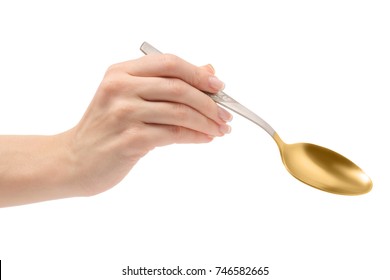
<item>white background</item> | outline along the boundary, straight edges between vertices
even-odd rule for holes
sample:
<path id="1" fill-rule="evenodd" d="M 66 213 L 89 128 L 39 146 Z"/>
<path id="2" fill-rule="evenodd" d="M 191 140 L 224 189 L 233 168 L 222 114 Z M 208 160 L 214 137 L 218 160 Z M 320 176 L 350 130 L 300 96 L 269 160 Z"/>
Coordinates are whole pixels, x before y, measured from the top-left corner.
<path id="1" fill-rule="evenodd" d="M 197 65 L 212 63 L 220 79 L 226 82 L 226 92 L 267 120 L 286 142 L 310 142 L 333 149 L 359 164 L 372 178 L 375 186 L 370 194 L 354 197 L 337 196 L 316 190 L 297 181 L 284 169 L 275 143 L 264 131 L 235 114 L 232 133 L 207 145 L 178 145 L 157 149 L 146 156 L 116 188 L 95 197 L 68 199 L 18 207 L 0 209 L 0 254 L 4 279 L 173 279 L 169 277 L 122 277 L 122 268 L 145 266 L 150 268 L 173 267 L 213 269 L 217 266 L 268 266 L 271 274 L 266 277 L 225 277 L 232 279 L 390 279 L 388 264 L 390 248 L 389 216 L 390 212 L 389 167 L 388 97 L 390 89 L 390 11 L 388 1 L 212 1 L 208 0 L 184 1 L 62 1 L 0 1 L 0 134 L 54 134 L 67 130 L 76 124 L 86 109 L 107 67 L 111 64 L 141 56 L 139 45 L 146 40 L 165 52 L 174 53 Z M 226 279 L 211 274 L 201 277 L 180 277 L 184 279 Z"/>

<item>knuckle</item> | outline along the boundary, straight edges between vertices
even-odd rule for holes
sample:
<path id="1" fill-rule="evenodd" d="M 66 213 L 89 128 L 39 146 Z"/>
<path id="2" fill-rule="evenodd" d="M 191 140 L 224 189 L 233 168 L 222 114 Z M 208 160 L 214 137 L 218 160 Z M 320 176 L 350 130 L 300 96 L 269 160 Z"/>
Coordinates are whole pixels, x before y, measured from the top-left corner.
<path id="1" fill-rule="evenodd" d="M 132 117 L 134 114 L 136 110 L 135 106 L 131 104 L 122 104 L 124 105 L 119 105 L 115 108 L 113 113 L 111 115 L 114 117 L 117 122 L 122 122 Z"/>
<path id="2" fill-rule="evenodd" d="M 197 67 L 190 68 L 187 67 L 183 68 L 187 72 L 179 74 L 184 78 L 186 82 L 197 88 L 201 88 L 203 84 L 203 81 L 204 75 L 202 75 L 202 71 Z M 161 62 L 160 60 L 161 66 L 163 71 L 169 74 L 172 73 L 176 73 L 176 67 L 177 69 L 181 63 L 182 65 L 184 61 L 179 57 L 175 55 L 171 54 L 163 54 L 161 57 Z"/>
<path id="3" fill-rule="evenodd" d="M 101 83 L 100 87 L 105 93 L 110 94 L 116 94 L 121 92 L 125 89 L 126 89 L 128 85 L 127 81 L 122 73 L 123 72 L 118 71 L 117 66 L 114 65 L 109 67 Z"/>
<path id="4" fill-rule="evenodd" d="M 106 73 L 108 73 L 117 72 L 120 67 L 120 63 L 116 63 L 111 65 L 107 68 Z"/>
<path id="5" fill-rule="evenodd" d="M 170 132 L 173 136 L 173 138 L 176 143 L 180 143 L 185 137 L 185 129 L 183 127 L 177 126 L 170 126 L 169 128 Z"/>
<path id="6" fill-rule="evenodd" d="M 103 80 L 100 87 L 106 94 L 110 94 L 110 95 L 118 93 L 121 91 L 124 85 L 123 81 L 115 75 L 107 75 Z"/>
<path id="7" fill-rule="evenodd" d="M 180 121 L 182 122 L 186 122 L 189 120 L 190 116 L 190 110 L 186 105 L 179 103 L 175 103 L 173 106 L 174 117 Z"/>
<path id="8" fill-rule="evenodd" d="M 171 78 L 172 79 L 167 79 L 168 85 L 168 90 L 171 95 L 179 100 L 181 100 L 185 92 L 185 89 L 183 84 L 180 80 Z"/>
<path id="9" fill-rule="evenodd" d="M 199 69 L 197 68 L 195 68 L 191 76 L 191 82 L 190 80 L 191 85 L 192 85 L 197 88 L 201 88 L 203 83 L 202 81 L 203 81 L 201 73 Z"/>
<path id="10" fill-rule="evenodd" d="M 164 71 L 168 72 L 172 72 L 177 66 L 180 60 L 176 55 L 170 54 L 165 54 L 161 55 L 161 60 L 160 62 L 162 67 Z"/>

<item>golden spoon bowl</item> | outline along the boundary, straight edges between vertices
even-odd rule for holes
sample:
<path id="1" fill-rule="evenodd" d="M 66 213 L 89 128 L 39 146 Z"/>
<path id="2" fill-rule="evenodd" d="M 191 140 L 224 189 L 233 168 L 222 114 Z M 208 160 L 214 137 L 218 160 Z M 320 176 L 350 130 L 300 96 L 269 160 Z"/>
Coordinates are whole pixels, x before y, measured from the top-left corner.
<path id="1" fill-rule="evenodd" d="M 355 195 L 364 194 L 370 191 L 373 185 L 371 179 L 358 166 L 348 159 L 341 155 L 331 150 L 317 145 L 307 143 L 285 144 L 276 132 L 273 137 L 279 148 L 282 160 L 287 170 L 297 179 L 315 188 L 332 193 L 346 195 Z"/>

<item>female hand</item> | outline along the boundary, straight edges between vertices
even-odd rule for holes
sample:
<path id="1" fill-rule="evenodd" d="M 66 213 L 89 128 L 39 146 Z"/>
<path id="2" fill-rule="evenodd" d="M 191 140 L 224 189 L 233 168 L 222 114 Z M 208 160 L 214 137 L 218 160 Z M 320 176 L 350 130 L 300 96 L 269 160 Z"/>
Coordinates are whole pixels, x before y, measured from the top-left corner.
<path id="1" fill-rule="evenodd" d="M 78 125 L 64 134 L 67 141 L 72 160 L 72 169 L 73 185 L 79 195 L 92 195 L 106 190 L 112 187 L 122 180 L 140 158 L 156 147 L 177 143 L 206 143 L 211 141 L 214 137 L 223 135 L 230 132 L 230 127 L 226 124 L 232 117 L 230 113 L 216 105 L 203 91 L 215 93 L 224 88 L 224 84 L 214 76 L 214 70 L 211 66 L 197 67 L 173 55 L 163 54 L 145 56 L 138 59 L 113 65 L 107 71 L 88 109 Z"/>

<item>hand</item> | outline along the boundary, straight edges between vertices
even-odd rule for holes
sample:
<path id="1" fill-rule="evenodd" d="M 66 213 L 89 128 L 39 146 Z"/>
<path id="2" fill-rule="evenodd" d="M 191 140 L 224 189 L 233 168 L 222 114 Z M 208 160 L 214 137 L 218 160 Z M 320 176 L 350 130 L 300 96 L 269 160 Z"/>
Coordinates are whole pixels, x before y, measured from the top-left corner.
<path id="1" fill-rule="evenodd" d="M 173 55 L 148 55 L 139 59 L 113 65 L 107 71 L 88 109 L 78 125 L 63 135 L 67 140 L 72 160 L 72 170 L 74 186 L 78 189 L 79 195 L 91 195 L 102 192 L 112 187 L 122 180 L 140 158 L 156 147 L 177 143 L 206 143 L 211 141 L 214 137 L 223 135 L 230 132 L 230 127 L 225 123 L 233 118 L 230 113 L 216 105 L 203 91 L 215 93 L 224 88 L 224 84 L 214 76 L 214 70 L 211 66 L 197 67 Z"/>

